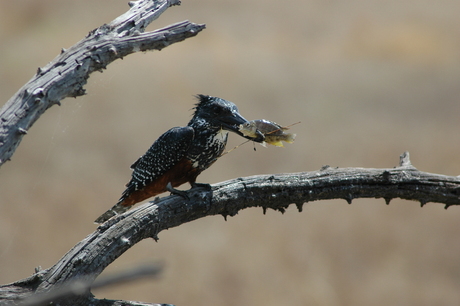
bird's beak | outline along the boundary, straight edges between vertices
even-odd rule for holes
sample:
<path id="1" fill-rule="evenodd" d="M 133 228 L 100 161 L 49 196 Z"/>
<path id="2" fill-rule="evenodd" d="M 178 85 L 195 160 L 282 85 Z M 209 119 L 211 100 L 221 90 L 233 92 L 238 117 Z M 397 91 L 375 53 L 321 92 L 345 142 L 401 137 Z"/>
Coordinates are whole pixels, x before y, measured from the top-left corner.
<path id="1" fill-rule="evenodd" d="M 258 136 L 255 138 L 247 136 L 246 136 L 239 130 L 239 126 L 243 124 L 248 123 L 248 121 L 237 112 L 236 112 L 229 116 L 222 117 L 219 119 L 224 129 L 227 130 L 231 131 L 245 138 L 259 143 L 263 143 L 264 139 L 263 135 Z"/>
<path id="2" fill-rule="evenodd" d="M 241 132 L 239 132 L 239 125 L 247 123 L 248 121 L 237 112 L 235 112 L 231 115 L 219 118 L 220 123 L 221 122 L 224 129 L 234 132 L 240 135 L 241 135 Z"/>

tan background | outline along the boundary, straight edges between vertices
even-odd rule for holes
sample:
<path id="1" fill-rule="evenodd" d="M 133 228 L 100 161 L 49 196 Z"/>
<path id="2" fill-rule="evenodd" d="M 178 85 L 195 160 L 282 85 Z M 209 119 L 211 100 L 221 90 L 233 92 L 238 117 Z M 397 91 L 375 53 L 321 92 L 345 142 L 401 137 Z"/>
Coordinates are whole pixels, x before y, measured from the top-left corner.
<path id="1" fill-rule="evenodd" d="M 42 116 L 24 139 L 12 160 L 0 169 L 0 283 L 4 284 L 31 275 L 35 266 L 48 268 L 76 243 L 94 230 L 93 220 L 117 200 L 130 176 L 129 166 L 161 133 L 174 126 L 185 125 L 190 118 L 194 93 L 215 95 L 235 102 L 246 119 L 266 118 L 285 124 L 303 121 L 293 129 L 298 135 L 296 143 L 285 148 L 243 146 L 224 157 L 199 177 L 199 181 L 213 183 L 237 177 L 258 174 L 317 170 L 323 165 L 346 167 L 394 167 L 402 151 L 409 150 L 414 164 L 419 170 L 450 175 L 460 175 L 459 97 L 460 91 L 460 1 L 364 1 L 184 0 L 180 7 L 172 7 L 150 26 L 150 30 L 186 19 L 207 25 L 207 29 L 196 37 L 157 52 L 131 55 L 108 66 L 106 72 L 92 74 L 86 87 L 88 95 L 77 99 L 65 99 L 61 107 L 53 107 Z M 300 214 L 291 206 L 285 215 L 270 210 L 264 217 L 261 209 L 246 210 L 225 222 L 221 216 L 205 218 L 161 233 L 159 243 L 147 240 L 135 246 L 114 263 L 107 272 L 121 270 L 143 262 L 162 261 L 167 266 L 161 280 L 140 282 L 94 292 L 99 297 L 190 305 L 460 305 L 460 206 L 444 210 L 442 205 L 431 203 L 421 210 L 419 203 L 395 200 L 388 206 L 379 200 L 356 200 L 350 206 L 343 200 L 308 203 Z M 5 102 L 42 66 L 53 59 L 63 47 L 70 47 L 97 26 L 110 21 L 128 9 L 127 1 L 16 0 L 0 2 L 0 101 Z M 231 135 L 230 148 L 243 141 L 235 135 Z"/>

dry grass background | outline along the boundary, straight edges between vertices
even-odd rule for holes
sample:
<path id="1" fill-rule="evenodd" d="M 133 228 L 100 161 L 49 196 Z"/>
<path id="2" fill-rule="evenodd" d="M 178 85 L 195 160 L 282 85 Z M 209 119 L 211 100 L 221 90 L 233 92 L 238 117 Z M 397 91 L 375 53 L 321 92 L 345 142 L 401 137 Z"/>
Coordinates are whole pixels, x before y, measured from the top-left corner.
<path id="1" fill-rule="evenodd" d="M 213 183 L 236 177 L 258 174 L 315 170 L 326 164 L 343 167 L 391 167 L 397 164 L 399 154 L 409 149 L 414 165 L 421 170 L 449 175 L 460 175 L 459 111 L 460 77 L 460 1 L 400 1 L 354 0 L 348 1 L 194 0 L 170 9 L 151 25 L 150 30 L 185 19 L 207 24 L 207 29 L 196 37 L 157 52 L 131 55 L 110 65 L 106 71 L 92 75 L 87 86 L 88 95 L 77 99 L 66 99 L 61 107 L 53 107 L 34 125 L 9 163 L 3 166 L 0 173 L 0 283 L 7 283 L 29 276 L 37 265 L 48 268 L 76 243 L 96 228 L 92 221 L 117 200 L 130 176 L 129 166 L 166 129 L 188 123 L 194 94 L 201 93 L 219 96 L 235 102 L 246 119 L 266 118 L 285 124 L 303 121 L 293 129 L 298 135 L 296 143 L 283 149 L 258 147 L 256 153 L 249 143 L 227 155 L 200 176 L 199 181 Z M 395 200 L 388 207 L 380 200 L 355 200 L 351 206 L 342 200 L 308 203 L 300 214 L 292 206 L 285 215 L 271 211 L 264 216 L 261 209 L 249 209 L 225 222 L 222 217 L 209 217 L 160 233 L 159 243 L 148 240 L 136 245 L 113 264 L 107 272 L 129 268 L 139 262 L 164 261 L 166 268 L 161 280 L 140 282 L 94 292 L 99 297 L 190 305 L 460 305 L 460 208 L 452 207 L 445 212 L 442 205 L 432 203 L 421 209 L 418 203 Z M 61 49 L 73 45 L 95 27 L 110 21 L 128 9 L 127 1 L 18 0 L 0 2 L 0 99 L 3 103 L 33 75 L 37 68 L 52 60 Z M 230 148 L 242 141 L 235 135 L 231 135 Z"/>

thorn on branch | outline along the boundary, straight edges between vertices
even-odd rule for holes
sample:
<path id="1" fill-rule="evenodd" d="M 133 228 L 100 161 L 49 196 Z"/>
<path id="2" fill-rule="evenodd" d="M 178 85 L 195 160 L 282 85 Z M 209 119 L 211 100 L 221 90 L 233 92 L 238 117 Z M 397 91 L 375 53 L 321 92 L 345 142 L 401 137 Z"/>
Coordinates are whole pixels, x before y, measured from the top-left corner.
<path id="1" fill-rule="evenodd" d="M 453 204 L 446 204 L 444 207 L 445 211 L 446 210 Z"/>
<path id="2" fill-rule="evenodd" d="M 426 205 L 427 201 L 425 200 L 420 200 L 420 207 L 424 207 Z"/>
<path id="3" fill-rule="evenodd" d="M 299 213 L 302 212 L 304 203 L 295 203 L 295 204 L 297 208 Z"/>
<path id="4" fill-rule="evenodd" d="M 159 230 L 159 225 L 160 224 L 156 223 L 155 222 L 152 236 L 152 240 L 153 238 L 155 242 L 158 242 L 159 238 L 158 236 Z"/>
<path id="5" fill-rule="evenodd" d="M 263 210 L 263 214 L 265 215 L 267 211 L 267 207 L 266 206 L 262 206 Z"/>
<path id="6" fill-rule="evenodd" d="M 107 50 L 114 55 L 117 55 L 118 53 L 115 47 L 116 46 L 112 46 Z"/>
<path id="7" fill-rule="evenodd" d="M 412 165 L 410 161 L 409 151 L 405 151 L 404 153 L 400 155 L 400 159 L 399 166 L 402 167 L 411 167 Z"/>
<path id="8" fill-rule="evenodd" d="M 32 95 L 36 97 L 41 98 L 45 96 L 43 88 L 39 87 L 40 88 L 36 88 L 32 93 Z"/>
<path id="9" fill-rule="evenodd" d="M 29 132 L 25 129 L 20 127 L 21 128 L 18 128 L 17 132 L 19 133 L 17 134 L 24 135 L 28 133 Z"/>
<path id="10" fill-rule="evenodd" d="M 389 205 L 391 200 L 392 200 L 392 198 L 386 197 L 384 198 L 386 205 Z"/>
<path id="11" fill-rule="evenodd" d="M 348 196 L 344 198 L 347 202 L 348 204 L 352 204 L 353 197 L 350 193 Z"/>

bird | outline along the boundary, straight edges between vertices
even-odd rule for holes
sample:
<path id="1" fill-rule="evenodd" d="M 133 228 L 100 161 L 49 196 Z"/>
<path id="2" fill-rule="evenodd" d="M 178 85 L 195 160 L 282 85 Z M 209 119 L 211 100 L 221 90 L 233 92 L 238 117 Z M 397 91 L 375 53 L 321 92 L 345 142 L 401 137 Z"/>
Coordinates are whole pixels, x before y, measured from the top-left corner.
<path id="1" fill-rule="evenodd" d="M 166 191 L 179 194 L 187 197 L 184 191 L 180 191 L 173 188 L 188 182 L 192 188 L 201 187 L 210 187 L 209 184 L 196 183 L 197 176 L 212 165 L 223 153 L 226 145 L 229 131 L 251 140 L 258 142 L 264 141 L 261 137 L 255 138 L 243 135 L 239 130 L 239 126 L 249 122 L 239 114 L 237 106 L 232 102 L 216 97 L 200 94 L 196 96 L 199 102 L 195 104 L 193 117 L 185 127 L 173 127 L 160 136 L 145 153 L 131 165 L 132 173 L 131 180 L 126 184 L 126 188 L 119 200 L 114 206 L 95 220 L 96 223 L 103 223 L 114 216 L 123 213 L 135 204 Z"/>

